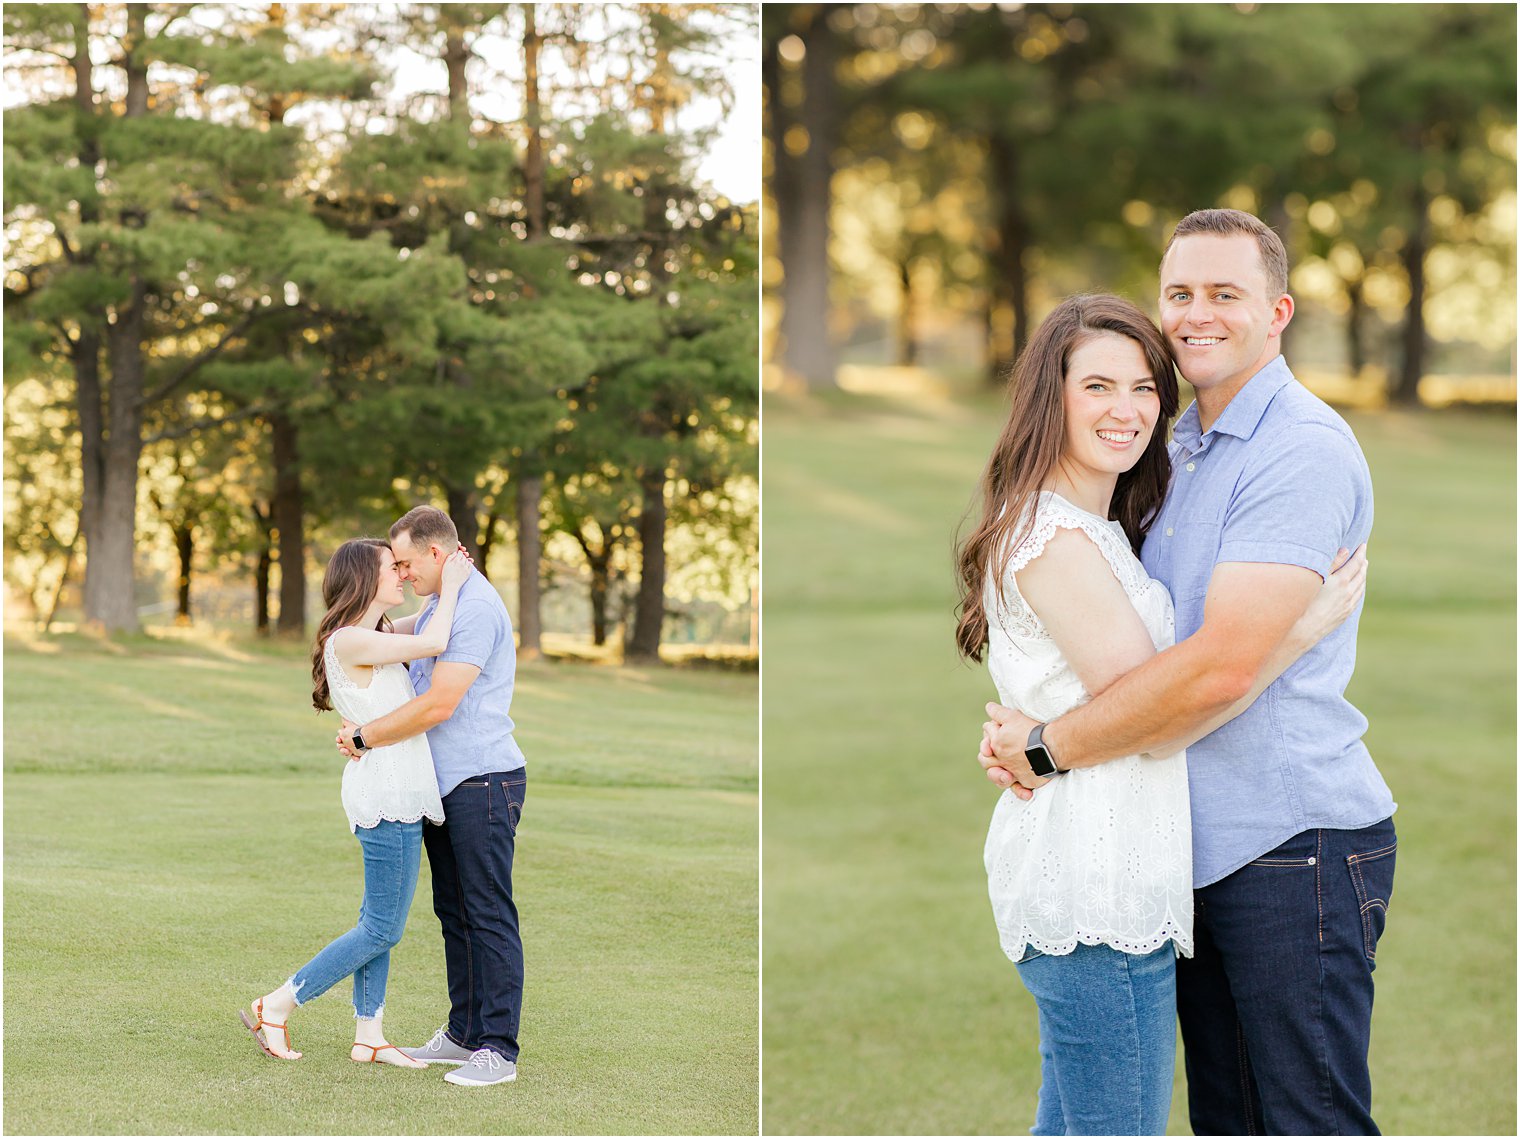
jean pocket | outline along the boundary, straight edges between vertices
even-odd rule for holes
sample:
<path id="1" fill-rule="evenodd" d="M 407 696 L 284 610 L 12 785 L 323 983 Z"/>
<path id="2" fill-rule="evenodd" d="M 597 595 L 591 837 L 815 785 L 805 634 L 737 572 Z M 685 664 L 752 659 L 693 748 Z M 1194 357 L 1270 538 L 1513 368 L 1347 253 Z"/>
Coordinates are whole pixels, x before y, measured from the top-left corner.
<path id="1" fill-rule="evenodd" d="M 505 816 L 510 832 L 514 837 L 518 828 L 525 799 L 526 782 L 500 783 L 505 803 Z"/>
<path id="2" fill-rule="evenodd" d="M 1375 967 L 1377 945 L 1386 923 L 1386 915 L 1391 896 L 1396 858 L 1397 841 L 1367 852 L 1348 855 L 1346 860 L 1359 908 L 1362 926 L 1364 952 L 1368 961 Z"/>

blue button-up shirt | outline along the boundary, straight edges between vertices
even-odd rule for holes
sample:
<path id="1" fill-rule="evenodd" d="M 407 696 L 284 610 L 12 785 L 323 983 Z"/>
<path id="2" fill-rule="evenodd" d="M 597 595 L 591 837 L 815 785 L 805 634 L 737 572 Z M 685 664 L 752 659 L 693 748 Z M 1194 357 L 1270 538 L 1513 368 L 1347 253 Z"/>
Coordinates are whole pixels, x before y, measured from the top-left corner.
<path id="1" fill-rule="evenodd" d="M 525 758 L 513 735 L 515 725 L 509 714 L 515 679 L 515 648 L 509 615 L 499 595 L 482 574 L 473 571 L 460 590 L 447 648 L 439 657 L 416 660 L 409 665 L 409 676 L 418 695 L 430 690 L 435 662 L 461 662 L 482 668 L 449 718 L 426 733 L 441 796 L 447 796 L 461 781 L 483 773 L 515 770 L 525 766 Z M 422 632 L 436 610 L 439 598 L 434 594 L 421 611 L 414 632 Z"/>
<path id="2" fill-rule="evenodd" d="M 1207 432 L 1202 432 L 1196 402 L 1177 420 L 1170 449 L 1174 475 L 1164 507 L 1144 540 L 1141 559 L 1148 573 L 1166 585 L 1175 602 L 1178 640 L 1199 630 L 1213 567 L 1225 561 L 1300 565 L 1325 577 L 1339 548 L 1353 549 L 1367 540 L 1374 516 L 1370 472 L 1353 434 L 1342 418 L 1298 383 L 1279 355 L 1246 383 Z M 1361 739 L 1368 721 L 1343 695 L 1355 666 L 1358 611 L 1286 671 L 1244 713 L 1187 749 L 1192 807 L 1195 887 L 1213 883 L 1307 829 L 1358 829 L 1391 816 L 1396 804 Z"/>

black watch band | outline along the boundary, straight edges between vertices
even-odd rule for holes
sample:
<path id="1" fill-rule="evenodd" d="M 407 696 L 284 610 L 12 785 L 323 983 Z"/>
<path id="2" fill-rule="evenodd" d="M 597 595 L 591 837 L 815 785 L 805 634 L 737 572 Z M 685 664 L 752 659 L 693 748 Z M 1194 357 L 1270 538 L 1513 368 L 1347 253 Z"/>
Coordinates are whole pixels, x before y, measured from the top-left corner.
<path id="1" fill-rule="evenodd" d="M 1046 779 L 1065 772 L 1058 765 L 1055 757 L 1049 746 L 1042 738 L 1046 723 L 1039 723 L 1031 730 L 1026 744 L 1025 755 L 1034 774 Z"/>

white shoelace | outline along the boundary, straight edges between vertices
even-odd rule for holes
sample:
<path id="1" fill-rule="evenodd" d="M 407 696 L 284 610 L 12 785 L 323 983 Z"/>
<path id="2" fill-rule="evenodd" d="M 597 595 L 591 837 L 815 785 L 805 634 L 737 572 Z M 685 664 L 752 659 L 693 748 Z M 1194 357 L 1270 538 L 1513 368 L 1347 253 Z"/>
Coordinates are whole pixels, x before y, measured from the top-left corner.
<path id="1" fill-rule="evenodd" d="M 441 1050 L 442 1042 L 446 1037 L 446 1030 L 447 1026 L 443 1026 L 438 1029 L 425 1047 L 425 1050 L 432 1051 L 437 1051 Z"/>
<path id="2" fill-rule="evenodd" d="M 470 1065 L 493 1071 L 501 1067 L 503 1063 L 494 1052 L 487 1049 L 481 1049 L 474 1054 L 470 1061 Z"/>

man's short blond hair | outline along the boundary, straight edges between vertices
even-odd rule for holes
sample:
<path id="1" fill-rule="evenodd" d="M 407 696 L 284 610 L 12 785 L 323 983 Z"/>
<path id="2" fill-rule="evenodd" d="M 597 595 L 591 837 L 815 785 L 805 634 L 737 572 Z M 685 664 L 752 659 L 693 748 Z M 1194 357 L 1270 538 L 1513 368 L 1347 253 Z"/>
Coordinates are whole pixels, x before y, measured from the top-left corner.
<path id="1" fill-rule="evenodd" d="M 1190 213 L 1179 222 L 1163 252 L 1162 263 L 1173 245 L 1179 238 L 1202 234 L 1226 236 L 1240 235 L 1251 236 L 1257 239 L 1270 302 L 1288 292 L 1288 259 L 1284 245 L 1278 234 L 1254 215 L 1235 209 L 1217 208 L 1198 210 Z"/>

